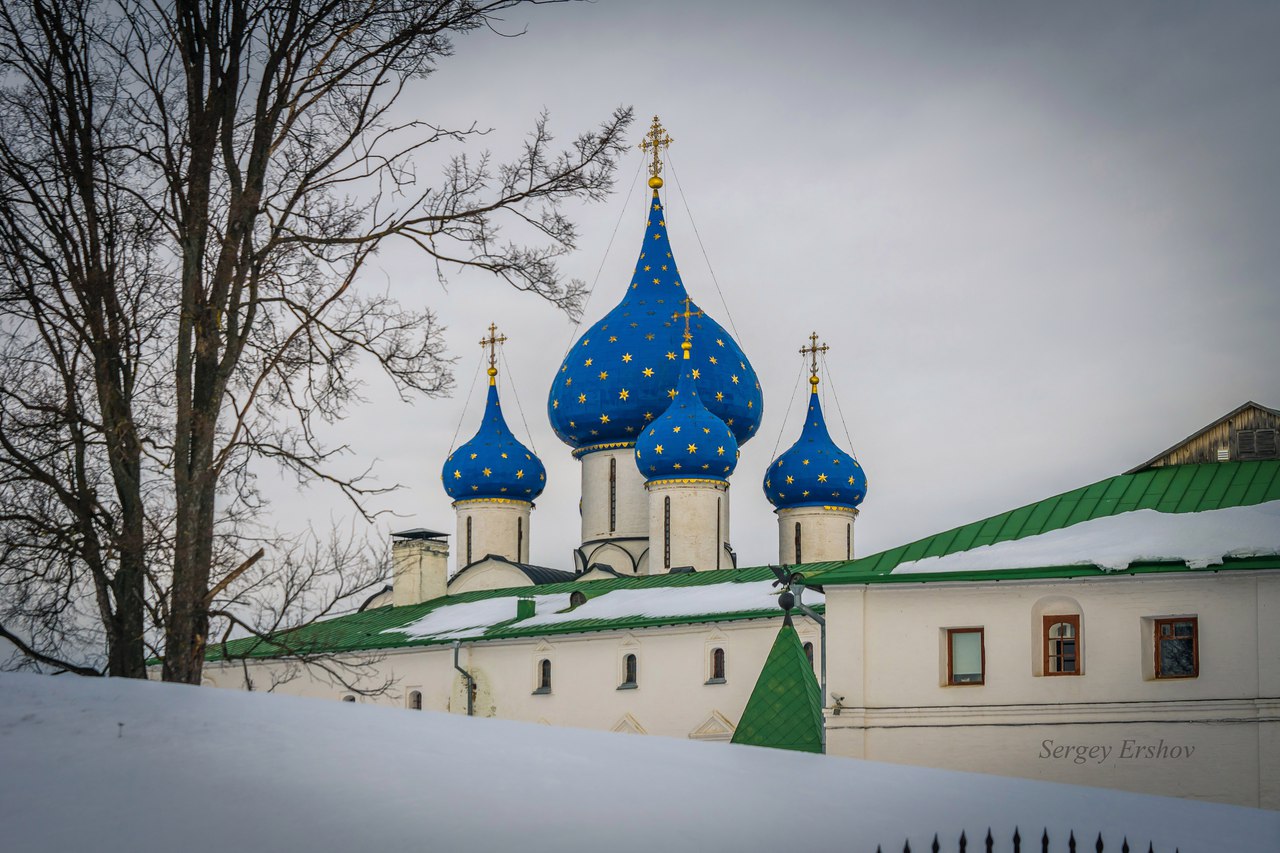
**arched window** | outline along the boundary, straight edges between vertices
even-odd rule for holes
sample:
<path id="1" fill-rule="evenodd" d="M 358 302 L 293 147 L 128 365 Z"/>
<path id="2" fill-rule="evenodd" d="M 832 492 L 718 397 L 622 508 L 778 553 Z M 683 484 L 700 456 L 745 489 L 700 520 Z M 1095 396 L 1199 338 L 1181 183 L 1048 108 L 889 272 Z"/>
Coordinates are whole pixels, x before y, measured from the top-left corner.
<path id="1" fill-rule="evenodd" d="M 801 523 L 796 521 L 794 529 L 795 563 L 799 564 L 803 562 L 802 555 L 802 540 Z"/>
<path id="2" fill-rule="evenodd" d="M 550 660 L 543 658 L 538 665 L 538 692 L 551 692 L 551 682 L 552 666 Z"/>
<path id="3" fill-rule="evenodd" d="M 342 702 L 353 703 L 357 701 L 354 695 L 348 695 L 350 694 L 342 696 Z"/>
<path id="4" fill-rule="evenodd" d="M 847 525 L 846 534 L 846 559 L 852 559 L 852 525 L 851 523 Z"/>
<path id="5" fill-rule="evenodd" d="M 671 538 L 670 533 L 671 511 L 671 500 L 670 496 L 664 496 L 664 568 L 670 569 L 671 565 Z"/>
<path id="6" fill-rule="evenodd" d="M 578 590 L 570 593 L 569 603 L 571 608 L 576 608 L 586 603 L 587 597 L 584 592 Z"/>
<path id="7" fill-rule="evenodd" d="M 616 526 L 616 516 L 617 496 L 616 492 L 617 480 L 617 458 L 611 457 L 609 461 L 609 533 L 615 532 Z"/>
<path id="8" fill-rule="evenodd" d="M 524 559 L 523 549 L 524 541 L 524 536 L 523 517 L 517 517 L 517 538 L 516 561 L 521 563 Z"/>
<path id="9" fill-rule="evenodd" d="M 807 661 L 812 668 L 814 661 L 814 646 L 812 642 L 806 642 L 803 644 L 803 648 Z"/>
<path id="10" fill-rule="evenodd" d="M 725 679 L 725 651 L 721 648 L 714 648 L 711 653 L 711 682 L 723 682 Z"/>
<path id="11" fill-rule="evenodd" d="M 635 688 L 638 684 L 637 676 L 638 672 L 637 663 L 637 656 L 634 654 L 626 654 L 623 660 L 624 677 L 620 688 Z"/>
<path id="12" fill-rule="evenodd" d="M 412 710 L 422 710 L 422 695 L 420 691 L 413 690 L 415 691 L 410 691 L 408 698 L 408 707 Z"/>
<path id="13" fill-rule="evenodd" d="M 466 560 L 465 565 L 469 565 L 472 561 L 472 519 L 469 515 L 466 520 L 466 533 L 465 552 Z"/>
<path id="14" fill-rule="evenodd" d="M 716 568 L 721 569 L 722 535 L 722 498 L 717 497 L 717 504 L 716 535 Z"/>
<path id="15" fill-rule="evenodd" d="M 1076 675 L 1080 673 L 1079 660 L 1079 615 L 1047 615 L 1043 617 L 1044 627 L 1044 674 L 1049 675 Z"/>

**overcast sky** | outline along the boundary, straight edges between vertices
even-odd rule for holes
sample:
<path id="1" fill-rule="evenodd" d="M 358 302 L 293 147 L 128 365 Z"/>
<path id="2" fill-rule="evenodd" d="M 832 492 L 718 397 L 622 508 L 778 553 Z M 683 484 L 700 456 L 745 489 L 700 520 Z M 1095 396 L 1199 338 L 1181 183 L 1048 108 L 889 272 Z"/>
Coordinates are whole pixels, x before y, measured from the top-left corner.
<path id="1" fill-rule="evenodd" d="M 732 541 L 744 566 L 777 560 L 776 524 L 760 485 L 764 468 L 798 436 L 800 399 L 783 422 L 800 374 L 799 348 L 813 329 L 830 344 L 827 414 L 838 443 L 846 445 L 840 411 L 870 484 L 855 535 L 861 556 L 1125 471 L 1248 399 L 1280 407 L 1280 3 L 711 3 L 602 1 L 522 10 L 510 17 L 516 40 L 483 33 L 465 38 L 435 76 L 410 88 L 404 105 L 426 121 L 493 127 L 481 146 L 508 157 L 544 107 L 563 140 L 600 122 L 619 104 L 636 107 L 635 142 L 655 112 L 675 139 L 665 195 L 667 224 L 684 283 L 697 301 L 727 328 L 731 320 L 764 388 L 766 416 L 732 478 Z M 402 404 L 380 383 L 331 435 L 352 445 L 352 463 L 376 462 L 381 481 L 405 486 L 377 505 L 399 513 L 379 530 L 424 526 L 452 532 L 455 518 L 437 477 L 461 418 L 460 444 L 479 426 L 482 387 L 463 408 L 482 353 L 476 343 L 491 320 L 509 337 L 502 388 L 511 428 L 534 444 L 549 473 L 532 522 L 532 562 L 569 569 L 578 537 L 579 466 L 552 433 L 544 412 L 551 379 L 576 330 L 557 308 L 477 275 L 454 276 L 446 293 L 407 247 L 382 252 L 366 280 L 439 313 L 458 364 L 455 397 Z M 617 190 L 607 202 L 575 211 L 583 237 L 565 272 L 591 282 L 604 264 L 584 319 L 591 324 L 621 299 L 639 250 L 646 206 L 638 150 L 621 167 Z M 273 489 L 278 523 L 324 525 L 349 513 L 339 501 Z"/>

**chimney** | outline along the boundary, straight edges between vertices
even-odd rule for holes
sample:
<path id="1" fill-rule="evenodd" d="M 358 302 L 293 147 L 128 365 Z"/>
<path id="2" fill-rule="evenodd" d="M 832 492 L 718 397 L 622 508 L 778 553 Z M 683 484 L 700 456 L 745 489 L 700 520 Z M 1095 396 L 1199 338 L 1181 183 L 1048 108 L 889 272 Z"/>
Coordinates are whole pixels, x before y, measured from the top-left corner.
<path id="1" fill-rule="evenodd" d="M 416 604 L 447 595 L 449 549 L 446 534 L 421 528 L 392 533 L 393 591 L 393 606 L 402 606 Z"/>

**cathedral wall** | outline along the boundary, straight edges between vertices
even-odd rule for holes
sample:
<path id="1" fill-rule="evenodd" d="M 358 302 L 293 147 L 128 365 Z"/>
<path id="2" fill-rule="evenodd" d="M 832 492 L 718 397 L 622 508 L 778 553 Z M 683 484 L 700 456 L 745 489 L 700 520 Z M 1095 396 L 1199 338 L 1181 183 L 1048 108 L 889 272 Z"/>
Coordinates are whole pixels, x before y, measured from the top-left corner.
<path id="1" fill-rule="evenodd" d="M 779 531 L 779 562 L 784 565 L 853 559 L 854 523 L 857 514 L 857 510 L 829 507 L 816 506 L 780 509 L 776 511 Z M 796 525 L 800 525 L 800 536 L 797 535 Z M 797 555 L 797 544 L 801 549 Z"/>
<path id="2" fill-rule="evenodd" d="M 491 554 L 517 562 L 528 562 L 529 553 L 531 504 L 525 501 L 476 500 L 456 502 L 457 528 L 455 562 L 458 570 Z"/>
<path id="3" fill-rule="evenodd" d="M 478 681 L 475 715 L 576 727 L 708 740 L 729 739 L 776 637 L 779 619 L 573 635 L 534 640 L 464 643 L 460 650 L 461 663 Z M 465 714 L 466 702 L 462 676 L 454 670 L 451 646 L 392 651 L 370 661 L 370 673 L 361 683 L 372 687 L 388 674 L 395 674 L 396 684 L 382 696 L 356 697 L 358 702 L 406 709 L 411 690 L 422 693 L 424 710 Z M 276 687 L 276 692 L 338 701 L 347 691 L 317 672 L 295 671 L 293 679 Z M 206 685 L 244 690 L 244 671 L 239 663 L 206 666 Z M 265 690 L 291 666 L 271 661 L 248 666 L 255 689 Z M 725 650 L 726 668 L 724 683 L 711 683 L 711 652 L 717 647 Z M 551 691 L 538 692 L 539 665 L 544 658 L 552 662 Z M 624 687 L 625 655 L 637 655 L 636 687 Z M 818 643 L 818 630 L 805 619 L 795 622 L 804 642 Z"/>
<path id="4" fill-rule="evenodd" d="M 655 574 L 667 572 L 672 568 L 692 566 L 699 572 L 732 567 L 724 546 L 728 539 L 727 516 L 727 484 L 704 481 L 674 481 L 649 482 L 649 524 L 650 550 L 648 564 L 649 572 Z"/>
<path id="5" fill-rule="evenodd" d="M 1105 578 L 1092 581 L 1003 581 L 998 584 L 931 583 L 907 586 L 827 587 L 830 694 L 840 698 L 841 711 L 828 710 L 829 749 L 833 754 L 1102 786 L 1280 809 L 1280 738 L 1275 721 L 1280 714 L 1280 657 L 1267 627 L 1280 615 L 1280 572 L 1230 572 Z M 1189 678 L 1155 678 L 1155 617 L 1196 617 L 1199 675 Z M 1066 613 L 1078 617 L 1082 675 L 1044 675 L 1043 616 Z M 983 684 L 948 684 L 947 628 L 983 629 Z M 1073 747 L 1086 746 L 1086 757 L 1077 764 L 1078 752 Z"/>
<path id="6" fill-rule="evenodd" d="M 589 562 L 602 562 L 620 572 L 632 573 L 634 561 L 647 549 L 649 532 L 648 505 L 643 478 L 635 464 L 633 447 L 622 447 L 588 453 L 581 458 L 581 525 L 583 548 Z M 614 547 L 623 549 L 631 555 L 630 560 L 600 547 L 610 541 Z"/>

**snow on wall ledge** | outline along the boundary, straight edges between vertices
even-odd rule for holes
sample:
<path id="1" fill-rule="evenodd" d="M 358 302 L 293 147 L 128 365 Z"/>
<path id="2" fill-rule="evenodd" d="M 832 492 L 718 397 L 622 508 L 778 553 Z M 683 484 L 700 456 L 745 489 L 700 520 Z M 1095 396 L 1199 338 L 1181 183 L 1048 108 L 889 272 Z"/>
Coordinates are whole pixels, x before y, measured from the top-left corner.
<path id="1" fill-rule="evenodd" d="M 98 853 L 227 853 L 231 851 L 519 851 L 523 853 L 737 851 L 868 851 L 899 848 L 908 835 L 913 849 L 925 850 L 932 836 L 982 838 L 988 826 L 1004 838 L 1015 827 L 1046 827 L 1053 838 L 1102 832 L 1109 851 L 1126 835 L 1134 849 L 1213 853 L 1274 853 L 1280 833 L 1280 812 L 1025 780 L 713 743 L 597 732 L 295 697 L 133 681 L 0 673 L 0 848 L 9 853 L 92 850 Z M 624 786 L 626 803 L 597 802 Z"/>
<path id="2" fill-rule="evenodd" d="M 1280 500 L 1253 506 L 1225 508 L 1194 513 L 1166 513 L 1145 509 L 1086 521 L 1073 526 L 1015 540 L 986 545 L 951 554 L 901 563 L 892 572 L 896 574 L 972 571 L 1090 565 L 1109 570 L 1123 570 L 1138 561 L 1183 561 L 1192 569 L 1222 564 L 1224 558 L 1280 555 Z"/>
<path id="3" fill-rule="evenodd" d="M 512 624 L 519 627 L 541 627 L 592 619 L 619 619 L 631 617 L 676 618 L 706 615 L 712 616 L 776 609 L 779 590 L 769 581 L 710 583 L 703 586 L 663 587 L 644 589 L 617 589 L 593 597 L 578 607 L 570 609 L 569 593 L 524 595 L 534 601 L 535 615 Z M 382 633 L 404 634 L 415 639 L 467 639 L 481 636 L 492 626 L 515 619 L 517 614 L 517 596 L 462 603 L 445 604 L 406 626 L 386 629 Z M 820 592 L 808 591 L 804 602 L 811 606 L 822 605 L 824 600 Z M 584 586 L 584 592 L 592 593 L 592 587 Z"/>

